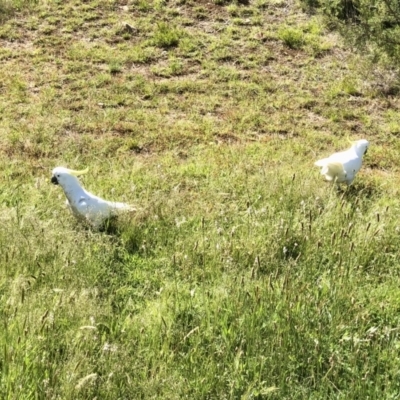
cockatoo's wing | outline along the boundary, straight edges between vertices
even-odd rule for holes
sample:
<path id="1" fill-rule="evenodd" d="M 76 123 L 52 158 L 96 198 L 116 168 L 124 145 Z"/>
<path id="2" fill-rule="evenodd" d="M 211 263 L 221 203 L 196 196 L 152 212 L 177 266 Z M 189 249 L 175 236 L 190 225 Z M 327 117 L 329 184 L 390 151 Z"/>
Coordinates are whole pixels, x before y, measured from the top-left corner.
<path id="1" fill-rule="evenodd" d="M 101 225 L 106 220 L 111 217 L 116 216 L 122 212 L 131 211 L 137 210 L 134 207 L 124 203 L 115 202 L 111 202 L 103 199 L 92 194 L 88 193 L 88 197 L 83 201 L 80 202 L 80 211 L 83 212 L 87 220 L 97 227 Z"/>
<path id="2" fill-rule="evenodd" d="M 362 157 L 357 157 L 359 158 L 355 158 L 351 159 L 344 163 L 344 167 L 347 173 L 346 182 L 349 186 L 351 184 L 362 165 Z"/>
<path id="3" fill-rule="evenodd" d="M 327 181 L 331 181 L 342 182 L 346 180 L 346 171 L 342 163 L 336 161 L 332 161 L 329 157 L 325 159 L 319 160 L 315 163 L 316 166 L 321 167 L 321 174 L 324 175 Z"/>
<path id="4" fill-rule="evenodd" d="M 74 214 L 79 218 L 84 220 L 88 220 L 90 223 L 90 216 L 87 198 L 83 197 L 81 197 L 79 199 L 75 204 L 71 204 L 71 208 Z"/>

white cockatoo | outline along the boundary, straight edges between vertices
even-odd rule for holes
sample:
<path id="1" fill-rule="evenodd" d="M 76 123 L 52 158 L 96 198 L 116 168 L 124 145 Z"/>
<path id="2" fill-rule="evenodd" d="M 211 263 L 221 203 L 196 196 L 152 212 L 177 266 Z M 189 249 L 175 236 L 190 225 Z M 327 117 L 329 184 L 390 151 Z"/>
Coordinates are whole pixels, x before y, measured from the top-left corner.
<path id="1" fill-rule="evenodd" d="M 100 228 L 103 223 L 106 220 L 111 217 L 117 215 L 122 211 L 135 211 L 136 209 L 132 206 L 124 203 L 107 201 L 96 196 L 85 190 L 81 185 L 77 177 L 88 172 L 88 169 L 79 171 L 68 169 L 64 167 L 57 167 L 53 169 L 52 174 L 51 183 L 61 186 L 67 198 L 67 204 L 70 208 L 73 214 L 79 219 L 87 222 L 95 228 Z"/>
<path id="2" fill-rule="evenodd" d="M 321 174 L 324 175 L 327 181 L 333 181 L 337 183 L 345 183 L 349 185 L 352 183 L 357 173 L 360 169 L 362 165 L 363 156 L 366 152 L 369 146 L 369 142 L 364 139 L 353 142 L 351 148 L 345 151 L 335 153 L 328 157 L 315 162 L 315 166 L 321 167 Z"/>

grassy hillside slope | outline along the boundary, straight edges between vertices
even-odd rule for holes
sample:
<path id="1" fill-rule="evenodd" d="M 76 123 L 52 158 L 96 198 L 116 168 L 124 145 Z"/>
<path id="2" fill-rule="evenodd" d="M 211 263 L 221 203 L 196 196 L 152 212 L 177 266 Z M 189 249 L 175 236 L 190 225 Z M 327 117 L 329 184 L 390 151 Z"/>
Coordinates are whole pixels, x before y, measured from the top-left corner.
<path id="1" fill-rule="evenodd" d="M 304 14 L 296 2 L 279 0 L 226 1 L 222 0 L 102 0 L 37 2 L 20 8 L 6 0 L 0 0 L 0 281 L 0 398 L 5 399 L 349 399 L 396 399 L 400 389 L 399 375 L 400 349 L 399 228 L 400 102 L 391 89 L 393 76 L 376 66 L 371 72 L 362 58 L 344 48 L 335 33 L 327 31 L 317 17 Z M 62 189 L 49 184 L 52 167 L 91 168 L 82 180 L 86 188 L 106 198 L 135 204 L 139 210 L 133 218 L 122 220 L 116 234 L 92 232 L 79 225 L 65 207 Z M 371 147 L 353 187 L 340 193 L 323 181 L 313 163 L 317 159 L 348 146 L 347 139 L 370 139 Z"/>

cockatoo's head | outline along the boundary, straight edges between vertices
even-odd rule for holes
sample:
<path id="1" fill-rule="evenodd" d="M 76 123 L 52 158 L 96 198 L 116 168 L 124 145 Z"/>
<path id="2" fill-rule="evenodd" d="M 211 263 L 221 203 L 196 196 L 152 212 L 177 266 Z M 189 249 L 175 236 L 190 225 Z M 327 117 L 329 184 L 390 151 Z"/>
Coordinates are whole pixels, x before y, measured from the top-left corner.
<path id="1" fill-rule="evenodd" d="M 73 170 L 63 167 L 57 167 L 53 169 L 52 174 L 51 183 L 52 183 L 56 185 L 60 184 L 63 188 L 67 185 L 72 181 L 76 181 L 76 177 L 80 175 L 82 175 L 88 172 L 88 167 L 84 170 L 79 171 L 75 170 Z"/>
<path id="2" fill-rule="evenodd" d="M 363 139 L 359 140 L 352 142 L 353 146 L 352 147 L 356 149 L 357 154 L 361 156 L 365 154 L 366 153 L 369 146 L 369 142 L 367 140 Z"/>

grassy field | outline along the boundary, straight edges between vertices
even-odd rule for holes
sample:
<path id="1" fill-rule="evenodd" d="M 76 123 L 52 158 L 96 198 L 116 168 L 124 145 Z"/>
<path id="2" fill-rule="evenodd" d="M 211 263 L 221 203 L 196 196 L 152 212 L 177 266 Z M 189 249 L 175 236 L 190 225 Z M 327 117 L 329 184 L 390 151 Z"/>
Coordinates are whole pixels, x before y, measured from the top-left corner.
<path id="1" fill-rule="evenodd" d="M 400 118 L 396 76 L 342 46 L 340 37 L 326 29 L 318 17 L 305 14 L 297 2 L 282 0 L 229 1 L 225 0 L 76 0 L 25 3 L 0 0 L 0 371 L 0 399 L 40 399 L 398 399 L 400 391 L 399 184 Z M 94 232 L 80 225 L 65 207 L 62 189 L 49 183 L 52 167 L 91 168 L 82 181 L 87 189 L 105 198 L 134 204 L 139 210 L 132 219 L 121 219 L 117 234 Z M 349 146 L 347 139 L 367 138 L 372 144 L 352 188 L 339 192 L 323 180 L 313 161 Z"/>

